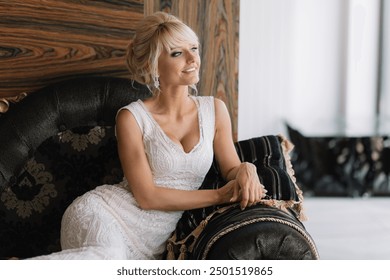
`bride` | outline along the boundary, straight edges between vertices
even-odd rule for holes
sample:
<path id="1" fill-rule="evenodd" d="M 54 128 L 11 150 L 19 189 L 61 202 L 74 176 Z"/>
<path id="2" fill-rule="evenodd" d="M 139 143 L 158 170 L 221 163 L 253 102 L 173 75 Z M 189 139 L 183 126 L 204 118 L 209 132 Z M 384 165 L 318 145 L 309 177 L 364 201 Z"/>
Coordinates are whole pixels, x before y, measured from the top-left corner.
<path id="1" fill-rule="evenodd" d="M 68 207 L 63 216 L 61 230 L 61 241 L 62 251 L 32 259 L 159 259 L 164 251 L 166 242 L 173 231 L 184 210 L 239 201 L 242 208 L 255 204 L 265 196 L 266 191 L 260 183 L 254 165 L 240 162 L 233 144 L 230 119 L 226 106 L 222 101 L 211 96 L 193 96 L 190 92 L 196 92 L 196 84 L 199 80 L 200 59 L 198 38 L 191 29 L 176 17 L 162 12 L 158 12 L 145 18 L 138 26 L 135 37 L 128 48 L 127 63 L 132 79 L 148 86 L 153 95 L 147 100 L 134 102 L 120 109 L 116 118 L 116 132 L 119 156 L 124 173 L 124 179 L 120 184 L 99 186 L 79 197 Z M 215 154 L 222 174 L 228 183 L 219 190 L 198 190 L 212 163 Z M 213 95 L 205 91 L 204 95 Z"/>

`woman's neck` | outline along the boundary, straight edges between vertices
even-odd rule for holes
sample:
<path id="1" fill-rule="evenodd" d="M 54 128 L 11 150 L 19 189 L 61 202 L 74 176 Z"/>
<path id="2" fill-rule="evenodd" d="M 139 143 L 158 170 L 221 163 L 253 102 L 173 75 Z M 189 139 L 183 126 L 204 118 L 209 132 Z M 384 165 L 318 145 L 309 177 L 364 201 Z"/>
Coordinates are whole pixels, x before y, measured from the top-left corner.
<path id="1" fill-rule="evenodd" d="M 188 90 L 187 86 L 183 87 L 178 87 L 174 89 L 164 90 L 163 88 L 159 94 L 152 98 L 151 103 L 151 110 L 158 114 L 164 113 L 173 116 L 180 116 L 184 114 L 190 109 L 188 108 L 193 108 L 194 104 L 193 100 L 191 100 Z"/>

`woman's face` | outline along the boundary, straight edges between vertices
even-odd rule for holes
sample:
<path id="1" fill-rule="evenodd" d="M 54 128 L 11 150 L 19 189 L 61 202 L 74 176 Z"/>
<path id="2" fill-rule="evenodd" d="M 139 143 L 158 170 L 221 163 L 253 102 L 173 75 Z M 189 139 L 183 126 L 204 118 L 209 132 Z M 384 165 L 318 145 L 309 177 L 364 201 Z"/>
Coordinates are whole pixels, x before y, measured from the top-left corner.
<path id="1" fill-rule="evenodd" d="M 161 89 L 172 86 L 187 86 L 195 84 L 199 81 L 199 75 L 200 59 L 198 47 L 198 44 L 182 43 L 174 47 L 169 52 L 164 49 L 159 58 L 158 63 L 159 80 Z"/>

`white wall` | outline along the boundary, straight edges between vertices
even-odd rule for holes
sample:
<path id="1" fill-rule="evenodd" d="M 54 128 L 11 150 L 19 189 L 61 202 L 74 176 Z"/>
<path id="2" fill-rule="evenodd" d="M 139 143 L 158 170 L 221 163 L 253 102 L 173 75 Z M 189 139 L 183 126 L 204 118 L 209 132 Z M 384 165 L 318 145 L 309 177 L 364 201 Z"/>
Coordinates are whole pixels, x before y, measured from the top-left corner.
<path id="1" fill-rule="evenodd" d="M 376 74 L 372 60 L 375 56 L 375 18 L 380 0 L 240 0 L 239 92 L 238 129 L 238 138 L 241 139 L 268 134 L 286 133 L 283 120 L 286 119 L 305 124 L 320 123 L 324 120 L 350 118 L 360 115 L 372 115 L 375 102 L 375 84 Z M 375 3 L 373 7 L 366 3 Z"/>
<path id="2" fill-rule="evenodd" d="M 270 1 L 262 0 L 241 0 L 240 5 L 240 37 L 239 60 L 239 85 L 238 138 L 243 139 L 262 134 L 272 133 L 281 129 L 280 119 L 283 115 L 284 105 L 291 87 L 291 74 L 292 70 L 291 55 L 291 49 L 293 22 L 291 10 L 295 7 L 289 1 L 277 0 Z"/>
<path id="3" fill-rule="evenodd" d="M 379 11 L 380 3 L 376 0 L 350 0 L 349 9 L 349 28 L 347 52 L 347 69 L 346 108 L 346 118 L 350 121 L 352 125 L 359 125 L 358 123 L 368 119 L 374 120 L 376 113 L 378 61 L 379 37 Z"/>
<path id="4" fill-rule="evenodd" d="M 328 119 L 340 116 L 343 104 L 340 98 L 345 86 L 344 51 L 346 43 L 345 35 L 346 31 L 345 23 L 346 19 L 342 16 L 345 12 L 345 1 L 333 0 L 316 1 L 310 0 L 293 0 L 295 5 L 293 39 L 291 43 L 292 53 L 292 85 L 290 89 L 290 102 L 286 106 L 287 114 L 284 116 L 288 121 L 291 117 L 299 122 L 309 122 L 307 121 L 322 122 L 316 120 Z"/>
<path id="5" fill-rule="evenodd" d="M 380 108 L 381 116 L 385 118 L 390 119 L 390 53 L 385 51 L 382 54 L 382 69 L 383 77 L 381 81 L 382 89 L 381 94 L 383 103 L 382 101 Z M 383 26 L 384 30 L 383 45 L 383 50 L 390 50 L 390 2 L 387 0 L 384 4 L 384 22 Z"/>

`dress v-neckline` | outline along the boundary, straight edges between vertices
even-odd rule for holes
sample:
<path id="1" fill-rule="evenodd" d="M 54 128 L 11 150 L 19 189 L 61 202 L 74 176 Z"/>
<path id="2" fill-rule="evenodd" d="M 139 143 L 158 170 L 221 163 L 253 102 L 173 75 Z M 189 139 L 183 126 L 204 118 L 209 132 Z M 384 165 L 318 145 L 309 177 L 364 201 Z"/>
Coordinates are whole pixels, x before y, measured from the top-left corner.
<path id="1" fill-rule="evenodd" d="M 183 146 L 180 142 L 178 143 L 169 137 L 159 124 L 155 119 L 142 100 L 139 100 L 139 102 L 149 118 L 150 118 L 152 122 L 157 128 L 163 136 L 167 143 L 178 149 L 185 154 L 188 155 L 194 152 L 201 143 L 203 138 L 202 123 L 199 101 L 194 97 L 190 96 L 195 103 L 197 108 L 198 121 L 199 137 L 197 144 L 196 144 L 187 152 L 185 151 Z"/>

